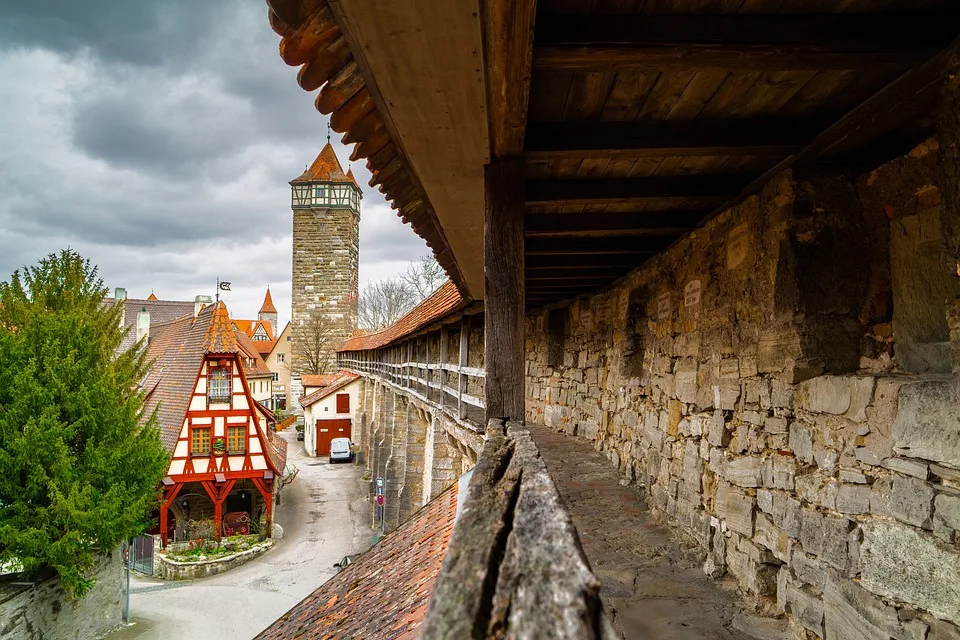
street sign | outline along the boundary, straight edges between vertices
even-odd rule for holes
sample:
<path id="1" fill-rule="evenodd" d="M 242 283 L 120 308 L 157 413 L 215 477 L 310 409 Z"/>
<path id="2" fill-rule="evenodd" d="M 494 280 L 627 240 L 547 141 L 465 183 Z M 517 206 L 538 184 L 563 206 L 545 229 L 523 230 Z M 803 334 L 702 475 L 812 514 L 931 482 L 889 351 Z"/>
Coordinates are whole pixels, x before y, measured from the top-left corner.
<path id="1" fill-rule="evenodd" d="M 382 488 L 383 486 L 383 478 L 379 477 L 377 478 L 376 479 L 376 484 L 377 488 Z"/>
<path id="2" fill-rule="evenodd" d="M 380 494 L 376 496 L 376 499 L 377 505 L 382 507 L 384 504 L 385 500 L 384 499 L 384 495 Z"/>

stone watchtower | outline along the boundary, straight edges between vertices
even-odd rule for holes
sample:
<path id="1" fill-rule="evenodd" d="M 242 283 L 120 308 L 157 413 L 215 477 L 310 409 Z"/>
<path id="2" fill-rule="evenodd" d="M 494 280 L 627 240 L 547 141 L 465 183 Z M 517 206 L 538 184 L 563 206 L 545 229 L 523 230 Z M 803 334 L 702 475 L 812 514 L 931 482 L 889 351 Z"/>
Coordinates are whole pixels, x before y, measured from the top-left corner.
<path id="1" fill-rule="evenodd" d="M 357 325 L 360 202 L 362 194 L 350 170 L 345 175 L 329 140 L 314 162 L 302 175 L 291 181 L 293 218 L 292 295 L 291 321 L 292 325 L 291 372 L 296 378 L 308 372 L 310 344 L 315 344 L 316 322 L 323 322 L 328 365 L 325 372 L 335 372 L 335 350 Z M 292 392 L 300 385 L 291 380 Z M 292 397 L 291 404 L 299 404 Z"/>
<path id="2" fill-rule="evenodd" d="M 278 313 L 273 302 L 269 287 L 268 286 L 265 296 L 264 301 L 258 315 L 258 320 L 271 323 L 271 330 L 274 338 L 276 338 L 280 330 L 278 327 Z"/>

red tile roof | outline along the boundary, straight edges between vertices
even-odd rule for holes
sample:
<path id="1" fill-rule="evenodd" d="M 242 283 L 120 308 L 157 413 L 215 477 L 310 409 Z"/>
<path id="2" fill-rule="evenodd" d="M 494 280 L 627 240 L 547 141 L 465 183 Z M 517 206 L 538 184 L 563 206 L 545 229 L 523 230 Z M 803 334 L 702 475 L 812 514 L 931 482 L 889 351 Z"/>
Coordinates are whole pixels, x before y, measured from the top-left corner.
<path id="1" fill-rule="evenodd" d="M 207 353 L 237 353 L 241 349 L 237 344 L 237 336 L 233 329 L 233 324 L 230 320 L 230 315 L 227 311 L 227 305 L 222 302 L 217 302 L 213 307 L 213 314 L 207 327 L 207 334 L 203 339 L 203 350 Z"/>
<path id="2" fill-rule="evenodd" d="M 299 401 L 302 407 L 306 408 L 328 396 L 340 390 L 352 382 L 359 378 L 359 375 L 349 372 L 341 371 L 335 381 L 305 396 L 302 396 Z"/>
<path id="3" fill-rule="evenodd" d="M 311 166 L 291 183 L 302 182 L 321 181 L 328 182 L 345 182 L 355 184 L 355 180 L 345 175 L 334 150 L 329 140 Z"/>
<path id="4" fill-rule="evenodd" d="M 272 373 L 264 360 L 260 354 L 257 342 L 253 340 L 242 331 L 236 329 L 235 337 L 242 356 L 244 372 L 247 377 L 261 377 L 272 376 Z"/>
<path id="5" fill-rule="evenodd" d="M 363 639 L 376 640 L 417 638 L 426 614 L 428 604 L 453 528 L 456 515 L 458 484 L 454 484 L 421 509 L 402 525 L 299 603 L 257 636 L 256 640 L 333 639 Z"/>
<path id="6" fill-rule="evenodd" d="M 378 348 L 410 334 L 455 311 L 466 306 L 467 302 L 461 295 L 454 284 L 448 281 L 429 297 L 391 326 L 379 331 L 349 338 L 340 346 L 339 351 L 360 351 Z"/>
<path id="7" fill-rule="evenodd" d="M 156 295 L 152 292 L 151 293 L 146 300 L 151 301 L 157 301 L 159 300 Z"/>
<path id="8" fill-rule="evenodd" d="M 268 286 L 265 296 L 264 301 L 261 308 L 259 312 L 262 313 L 271 313 L 276 314 L 277 310 L 274 305 L 272 299 L 271 292 Z"/>
<path id="9" fill-rule="evenodd" d="M 301 382 L 304 387 L 324 387 L 330 384 L 337 379 L 339 374 L 308 374 L 301 377 Z"/>

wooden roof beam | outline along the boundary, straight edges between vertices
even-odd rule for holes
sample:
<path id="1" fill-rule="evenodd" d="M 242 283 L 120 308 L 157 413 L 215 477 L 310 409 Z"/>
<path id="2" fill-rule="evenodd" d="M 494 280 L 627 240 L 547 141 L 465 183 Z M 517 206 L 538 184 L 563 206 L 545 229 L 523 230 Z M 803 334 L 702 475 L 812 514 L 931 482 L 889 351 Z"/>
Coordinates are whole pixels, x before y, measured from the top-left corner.
<path id="1" fill-rule="evenodd" d="M 526 237 L 589 237 L 679 235 L 695 228 L 700 219 L 709 212 L 703 211 L 650 212 L 630 213 L 550 214 L 528 214 L 525 219 L 524 233 Z"/>
<path id="2" fill-rule="evenodd" d="M 661 201 L 678 200 L 717 204 L 739 194 L 743 188 L 753 180 L 754 175 L 729 174 L 723 175 L 679 176 L 657 176 L 633 178 L 578 180 L 574 179 L 560 180 L 541 180 L 528 182 L 526 189 L 526 205 L 575 205 L 624 204 L 646 200 Z"/>
<path id="3" fill-rule="evenodd" d="M 531 257 L 538 256 L 615 255 L 640 257 L 660 252 L 668 247 L 675 238 L 671 237 L 647 237 L 643 238 L 623 237 L 613 238 L 527 238 L 525 242 L 525 255 Z M 598 264 L 603 264 L 599 259 Z"/>
<path id="4" fill-rule="evenodd" d="M 629 67 L 647 67 L 681 69 L 716 68 L 767 70 L 809 69 L 854 69 L 881 65 L 906 67 L 931 56 L 958 34 L 958 13 L 954 10 L 869 14 L 757 15 L 607 15 L 588 18 L 570 15 L 541 16 L 537 24 L 533 62 L 534 70 L 563 71 L 611 71 Z"/>
<path id="5" fill-rule="evenodd" d="M 828 124 L 820 119 L 766 119 L 709 120 L 643 122 L 561 123 L 532 123 L 528 125 L 524 149 L 524 157 L 532 160 L 577 159 L 590 157 L 609 158 L 624 158 L 682 156 L 787 155 L 798 151 Z"/>

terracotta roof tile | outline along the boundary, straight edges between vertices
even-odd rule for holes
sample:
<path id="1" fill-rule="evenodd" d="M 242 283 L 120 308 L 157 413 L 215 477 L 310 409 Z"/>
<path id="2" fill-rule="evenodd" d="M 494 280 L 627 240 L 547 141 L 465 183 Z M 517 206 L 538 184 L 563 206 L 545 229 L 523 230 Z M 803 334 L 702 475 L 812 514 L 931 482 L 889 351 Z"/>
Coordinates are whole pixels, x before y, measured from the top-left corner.
<path id="1" fill-rule="evenodd" d="M 239 350 L 233 325 L 230 319 L 225 303 L 218 301 L 212 308 L 212 317 L 209 323 L 203 344 L 205 353 L 237 353 Z"/>
<path id="2" fill-rule="evenodd" d="M 147 299 L 149 301 L 157 301 L 159 300 L 153 292 L 151 292 Z"/>
<path id="3" fill-rule="evenodd" d="M 302 407 L 308 407 L 320 400 L 340 390 L 352 382 L 359 378 L 359 375 L 349 372 L 341 371 L 333 382 L 305 396 L 302 396 L 299 401 Z"/>
<path id="4" fill-rule="evenodd" d="M 432 500 L 398 528 L 295 606 L 255 638 L 262 640 L 273 640 L 354 638 L 375 640 L 418 637 L 437 576 L 451 536 L 456 515 L 458 484 L 454 483 L 451 487 Z"/>
<path id="5" fill-rule="evenodd" d="M 359 351 L 378 348 L 414 332 L 421 328 L 466 305 L 465 301 L 454 284 L 448 281 L 429 297 L 391 326 L 379 331 L 349 338 L 340 346 L 339 351 Z"/>
<path id="6" fill-rule="evenodd" d="M 261 308 L 259 312 L 262 313 L 271 313 L 276 314 L 277 310 L 274 305 L 272 299 L 271 292 L 268 286 L 265 296 L 264 301 Z"/>
<path id="7" fill-rule="evenodd" d="M 257 342 L 253 340 L 242 331 L 236 329 L 235 336 L 240 353 L 244 356 L 243 360 L 244 372 L 247 377 L 259 377 L 272 376 L 272 373 L 264 360 L 260 354 Z M 247 360 L 252 360 L 252 364 L 248 364 Z"/>
<path id="8" fill-rule="evenodd" d="M 339 377 L 339 373 L 335 374 L 309 374 L 301 376 L 301 382 L 304 387 L 324 387 L 332 383 Z"/>
<path id="9" fill-rule="evenodd" d="M 355 180 L 345 175 L 334 150 L 330 142 L 327 142 L 311 166 L 302 174 L 291 182 L 307 182 L 316 181 L 348 183 L 356 184 Z"/>
<path id="10" fill-rule="evenodd" d="M 123 327 L 127 332 L 117 351 L 125 351 L 134 345 L 136 341 L 136 328 L 138 312 L 145 308 L 150 314 L 151 326 L 167 323 L 187 315 L 192 316 L 194 312 L 194 302 L 188 301 L 173 301 L 150 299 L 135 299 L 127 298 L 119 303 L 124 305 Z M 118 303 L 114 298 L 104 298 L 104 305 L 112 306 Z"/>

